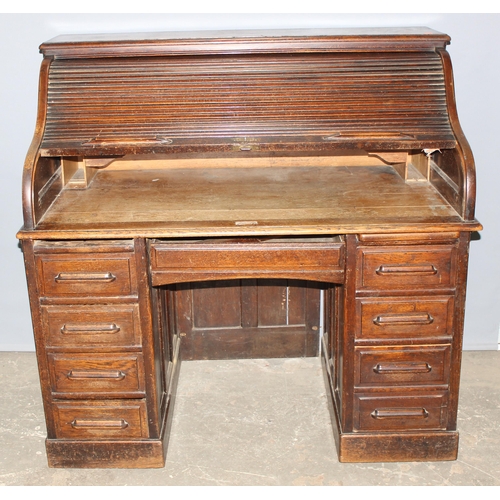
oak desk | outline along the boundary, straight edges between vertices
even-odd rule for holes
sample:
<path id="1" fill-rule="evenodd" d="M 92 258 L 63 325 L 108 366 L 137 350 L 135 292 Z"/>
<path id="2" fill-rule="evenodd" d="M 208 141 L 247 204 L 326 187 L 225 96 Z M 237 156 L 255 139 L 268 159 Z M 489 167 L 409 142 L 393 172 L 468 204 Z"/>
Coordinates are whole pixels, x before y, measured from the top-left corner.
<path id="1" fill-rule="evenodd" d="M 23 183 L 24 226 L 18 234 L 23 248 L 48 434 L 46 445 L 51 467 L 163 467 L 181 358 L 316 356 L 322 357 L 339 460 L 348 461 L 455 460 L 458 444 L 456 425 L 469 235 L 482 227 L 474 218 L 475 178 L 473 157 L 457 120 L 447 36 L 425 28 L 381 30 L 320 30 L 175 33 L 58 37 L 41 45 L 42 56 L 37 127 L 25 164 Z"/>

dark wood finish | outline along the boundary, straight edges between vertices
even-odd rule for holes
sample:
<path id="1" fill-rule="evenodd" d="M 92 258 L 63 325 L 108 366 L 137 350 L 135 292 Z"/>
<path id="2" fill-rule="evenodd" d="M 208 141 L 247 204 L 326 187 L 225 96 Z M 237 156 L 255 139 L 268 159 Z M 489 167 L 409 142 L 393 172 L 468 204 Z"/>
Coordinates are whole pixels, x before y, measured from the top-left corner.
<path id="1" fill-rule="evenodd" d="M 144 383 L 144 372 L 142 354 L 98 354 L 94 353 L 88 354 L 78 354 L 74 353 L 68 354 L 57 353 L 48 355 L 49 367 L 52 384 L 53 397 L 57 399 L 69 397 L 75 398 L 84 397 L 112 397 L 117 394 L 126 397 L 143 397 L 145 392 Z"/>
<path id="2" fill-rule="evenodd" d="M 86 35 L 60 35 L 42 44 L 40 48 L 48 56 L 57 56 L 66 58 L 115 56 L 119 55 L 148 56 L 159 52 L 174 56 L 186 51 L 190 55 L 239 52 L 250 53 L 271 53 L 342 51 L 397 51 L 433 50 L 437 47 L 444 47 L 451 41 L 449 36 L 425 27 L 393 28 L 341 28 L 319 29 L 263 30 L 168 32 Z"/>
<path id="3" fill-rule="evenodd" d="M 363 394 L 356 395 L 354 399 L 354 409 L 355 417 L 352 430 L 359 431 L 368 431 L 423 430 L 431 429 L 436 430 L 446 430 L 447 416 L 447 402 L 446 393 L 434 393 L 430 395 L 418 395 L 392 391 L 391 395 Z"/>
<path id="4" fill-rule="evenodd" d="M 83 295 L 101 297 L 124 296 L 137 296 L 136 269 L 132 262 L 133 254 L 131 246 L 115 241 L 113 246 L 106 242 L 98 251 L 95 243 L 79 242 L 70 242 L 56 243 L 48 242 L 36 246 L 36 260 L 39 292 L 42 297 L 78 298 Z M 115 249 L 122 250 L 123 253 L 117 253 Z M 95 258 L 98 253 L 100 258 Z"/>
<path id="5" fill-rule="evenodd" d="M 54 412 L 57 428 L 57 437 L 64 439 L 124 439 L 148 437 L 148 431 L 146 406 L 144 400 L 136 401 L 94 401 L 68 402 L 62 401 L 54 403 Z"/>
<path id="6" fill-rule="evenodd" d="M 366 147 L 375 140 L 379 143 L 378 149 L 393 148 L 396 141 L 407 149 L 455 147 L 455 142 L 446 113 L 445 86 L 441 58 L 435 51 L 408 52 L 403 59 L 398 53 L 384 52 L 309 54 L 307 67 L 303 65 L 304 55 L 290 53 L 263 57 L 258 55 L 220 56 L 203 56 L 193 66 L 191 57 L 128 58 L 117 63 L 115 59 L 106 58 L 93 60 L 90 74 L 88 60 L 56 58 L 51 66 L 48 98 L 50 102 L 42 147 L 43 155 L 84 156 L 125 147 L 135 144 L 143 152 L 168 150 L 185 151 L 185 139 L 214 138 L 218 149 L 229 147 L 220 138 L 220 121 L 224 120 L 224 126 L 243 140 L 256 135 L 264 139 L 258 148 L 276 150 L 274 136 L 283 138 L 293 135 L 309 136 L 320 148 L 322 143 L 331 142 Z M 387 101 L 379 98 L 381 93 L 391 100 L 391 122 L 386 122 L 380 119 L 387 111 Z M 364 106 L 352 105 L 352 99 L 359 99 L 360 89 L 363 94 Z M 124 106 L 133 118 L 132 127 L 123 115 Z M 256 93 L 262 94 L 259 98 L 260 106 L 254 106 Z M 144 123 L 139 132 L 133 124 L 138 122 Z M 415 100 L 407 99 L 410 88 Z M 272 95 L 264 95 L 272 84 Z M 288 113 L 281 112 L 285 104 Z M 135 92 L 126 91 L 133 86 Z"/>
<path id="7" fill-rule="evenodd" d="M 164 456 L 166 451 L 162 439 L 110 439 L 90 440 L 68 439 L 46 439 L 46 446 L 48 463 L 49 467 L 76 468 L 158 468 L 164 467 Z"/>
<path id="8" fill-rule="evenodd" d="M 444 340 L 451 338 L 453 333 L 454 307 L 454 296 L 425 296 L 416 295 L 408 297 L 375 297 L 357 298 L 356 303 L 356 312 L 359 326 L 356 330 L 356 341 L 372 341 L 383 340 L 387 342 L 406 342 L 417 343 L 428 342 L 437 338 Z"/>
<path id="9" fill-rule="evenodd" d="M 153 242 L 150 246 L 153 286 L 194 280 L 201 281 L 217 279 L 265 276 L 276 278 L 285 277 L 342 283 L 344 271 L 343 243 L 339 237 L 335 238 L 291 238 L 251 240 L 207 240 L 191 243 Z"/>
<path id="10" fill-rule="evenodd" d="M 430 246 L 420 247 L 391 247 L 384 246 L 380 247 L 361 248 L 359 259 L 362 270 L 358 275 L 358 289 L 365 289 L 419 289 L 433 287 L 453 287 L 455 275 L 453 267 L 455 262 L 454 253 L 455 249 L 451 246 L 434 247 Z"/>
<path id="11" fill-rule="evenodd" d="M 227 280 L 214 282 L 191 283 L 175 286 L 176 318 L 176 329 L 183 338 L 182 355 L 183 360 L 205 359 L 297 357 L 318 356 L 319 349 L 321 284 L 291 280 Z"/>
<path id="12" fill-rule="evenodd" d="M 63 349 L 92 350 L 97 346 L 124 349 L 131 348 L 135 349 L 141 347 L 141 332 L 138 305 L 132 304 L 94 305 L 80 305 L 64 306 L 54 305 L 41 307 L 41 311 L 44 328 L 46 332 L 46 344 L 53 349 L 59 348 Z"/>
<path id="13" fill-rule="evenodd" d="M 404 385 L 402 386 L 440 385 L 447 386 L 451 364 L 451 344 L 439 344 L 438 345 L 385 347 L 356 348 L 355 373 L 355 386 L 358 388 L 362 387 L 382 389 L 387 388 L 391 390 L 393 386 Z"/>
<path id="14" fill-rule="evenodd" d="M 428 431 L 414 433 L 410 432 L 398 433 L 384 432 L 382 440 L 376 433 L 355 433 L 343 435 L 339 446 L 339 461 L 355 463 L 373 461 L 367 458 L 377 456 L 378 462 L 402 462 L 409 461 L 413 462 L 426 461 L 448 461 L 457 459 L 458 445 L 458 432 L 444 432 Z"/>
<path id="15" fill-rule="evenodd" d="M 459 230 L 464 228 L 464 222 L 457 213 L 429 183 L 406 184 L 392 166 L 344 168 L 335 167 L 243 168 L 205 168 L 198 169 L 169 169 L 100 171 L 94 179 L 90 189 L 79 190 L 73 189 L 63 190 L 38 225 L 36 234 L 44 238 L 104 238 L 110 235 L 117 238 L 138 237 L 181 237 L 287 235 L 365 233 L 385 233 L 396 223 L 400 232 Z M 20 237 L 33 237 L 29 231 Z M 470 229 L 478 229 L 477 223 L 473 223 Z"/>
<path id="16" fill-rule="evenodd" d="M 462 339 L 470 232 L 482 229 L 475 217 L 475 169 L 472 153 L 458 121 L 447 35 L 424 28 L 399 29 L 254 31 L 60 37 L 42 44 L 38 118 L 23 172 L 23 226 L 17 236 L 22 242 L 48 436 L 46 444 L 50 467 L 163 467 L 165 459 L 181 359 L 321 355 L 339 461 L 347 462 L 454 460 L 458 449 L 457 417 Z"/>

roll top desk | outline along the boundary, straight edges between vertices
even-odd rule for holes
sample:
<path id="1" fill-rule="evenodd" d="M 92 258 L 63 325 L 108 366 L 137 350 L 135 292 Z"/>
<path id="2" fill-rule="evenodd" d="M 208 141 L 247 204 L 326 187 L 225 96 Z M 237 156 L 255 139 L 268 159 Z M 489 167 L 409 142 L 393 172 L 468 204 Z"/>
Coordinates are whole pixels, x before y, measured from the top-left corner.
<path id="1" fill-rule="evenodd" d="M 214 32 L 59 37 L 42 44 L 38 115 L 34 137 L 26 158 L 23 181 L 24 226 L 17 235 L 22 242 L 47 428 L 46 450 L 50 467 L 163 467 L 181 359 L 229 357 L 321 356 L 339 461 L 346 462 L 454 460 L 458 449 L 457 414 L 468 251 L 471 232 L 482 228 L 474 218 L 475 176 L 473 156 L 457 119 L 447 35 L 423 28 L 383 30 L 325 30 Z M 197 301 L 198 316 L 232 305 L 209 292 L 221 281 L 237 287 L 239 322 L 229 341 L 190 326 L 194 290 L 208 293 Z M 298 295 L 280 330 L 261 327 L 268 283 L 281 283 Z M 297 310 L 299 328 L 286 330 Z"/>

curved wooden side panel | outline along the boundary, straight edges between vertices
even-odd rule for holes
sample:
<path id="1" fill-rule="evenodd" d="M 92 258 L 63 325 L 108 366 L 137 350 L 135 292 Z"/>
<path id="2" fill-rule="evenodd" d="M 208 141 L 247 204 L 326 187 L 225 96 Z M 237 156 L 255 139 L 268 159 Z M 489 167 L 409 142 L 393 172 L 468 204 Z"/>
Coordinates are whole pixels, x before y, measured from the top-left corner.
<path id="1" fill-rule="evenodd" d="M 445 50 L 437 49 L 442 59 L 445 78 L 447 108 L 452 129 L 457 140 L 457 145 L 456 149 L 458 162 L 463 174 L 459 176 L 461 183 L 459 187 L 460 200 L 459 201 L 460 215 L 466 220 L 473 220 L 476 194 L 476 179 L 474 158 L 469 144 L 464 134 L 459 121 L 456 103 L 454 86 L 453 71 L 451 60 L 449 53 Z"/>
<path id="2" fill-rule="evenodd" d="M 38 109 L 34 135 L 26 157 L 23 171 L 22 190 L 23 205 L 24 225 L 24 229 L 33 229 L 37 223 L 35 212 L 38 195 L 34 188 L 37 168 L 36 168 L 39 158 L 39 149 L 45 128 L 47 109 L 48 80 L 49 70 L 52 61 L 52 57 L 48 58 L 44 58 L 41 64 L 38 94 Z"/>

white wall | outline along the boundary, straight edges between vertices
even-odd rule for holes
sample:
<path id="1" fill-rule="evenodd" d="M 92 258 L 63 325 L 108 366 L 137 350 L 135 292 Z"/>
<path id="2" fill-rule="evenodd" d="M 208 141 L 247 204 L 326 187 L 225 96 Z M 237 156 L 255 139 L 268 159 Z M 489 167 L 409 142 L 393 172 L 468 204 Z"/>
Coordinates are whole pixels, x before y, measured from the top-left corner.
<path id="1" fill-rule="evenodd" d="M 59 34 L 216 29 L 396 26 L 427 26 L 450 35 L 453 41 L 449 49 L 454 66 L 457 103 L 462 126 L 475 155 L 478 175 L 477 217 L 485 228 L 478 241 L 472 241 L 464 345 L 466 349 L 497 349 L 500 323 L 500 258 L 495 254 L 500 245 L 500 196 L 497 192 L 500 187 L 500 170 L 496 148 L 500 143 L 500 128 L 497 121 L 500 116 L 500 92 L 497 87 L 500 80 L 500 14 L 360 14 L 350 15 L 326 14 L 1 14 L 0 19 L 0 45 L 3 49 L 0 76 L 1 176 L 0 189 L 1 225 L 0 254 L 1 258 L 0 305 L 1 309 L 0 350 L 34 350 L 22 257 L 15 235 L 22 224 L 21 193 L 21 176 L 25 155 L 33 134 L 36 115 L 38 74 L 41 57 L 37 50 L 40 43 Z"/>

